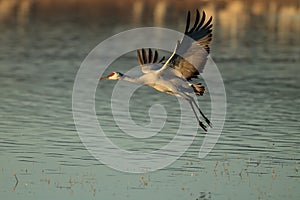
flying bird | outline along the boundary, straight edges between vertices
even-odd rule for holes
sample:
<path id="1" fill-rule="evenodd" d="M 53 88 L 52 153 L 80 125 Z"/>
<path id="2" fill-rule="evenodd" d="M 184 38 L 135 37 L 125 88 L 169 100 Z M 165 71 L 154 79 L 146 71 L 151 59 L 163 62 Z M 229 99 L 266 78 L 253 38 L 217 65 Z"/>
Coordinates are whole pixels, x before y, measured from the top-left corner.
<path id="1" fill-rule="evenodd" d="M 144 49 L 137 50 L 137 57 L 141 67 L 142 75 L 135 77 L 131 77 L 119 72 L 113 72 L 106 76 L 100 78 L 99 80 L 120 80 L 147 85 L 154 88 L 159 91 L 185 99 L 189 103 L 194 114 L 200 126 L 207 132 L 207 126 L 200 120 L 195 108 L 196 108 L 205 121 L 208 126 L 212 126 L 210 121 L 203 113 L 191 95 L 203 96 L 205 89 L 201 83 L 196 84 L 191 79 L 197 79 L 198 77 L 203 71 L 210 49 L 209 45 L 212 39 L 212 16 L 206 21 L 206 14 L 203 10 L 201 16 L 199 10 L 196 10 L 196 14 L 193 26 L 190 29 L 191 23 L 191 14 L 188 10 L 186 26 L 183 38 L 177 42 L 176 46 L 171 56 L 167 60 L 163 56 L 160 60 L 157 50 L 148 49 L 148 51 Z"/>

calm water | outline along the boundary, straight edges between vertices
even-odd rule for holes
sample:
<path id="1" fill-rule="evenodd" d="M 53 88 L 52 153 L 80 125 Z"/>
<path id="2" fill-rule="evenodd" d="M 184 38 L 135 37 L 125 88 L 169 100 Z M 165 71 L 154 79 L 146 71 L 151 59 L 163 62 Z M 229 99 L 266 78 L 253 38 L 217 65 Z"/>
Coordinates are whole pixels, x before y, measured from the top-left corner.
<path id="1" fill-rule="evenodd" d="M 188 3 L 186 9 L 165 2 L 152 4 L 143 12 L 147 4 L 136 2 L 131 5 L 115 5 L 75 6 L 71 9 L 67 3 L 60 7 L 56 4 L 47 6 L 31 1 L 18 5 L 13 1 L 0 1 L 0 95 L 1 118 L 0 153 L 0 194 L 3 199 L 131 199 L 266 199 L 300 199 L 299 189 L 300 117 L 299 69 L 300 55 L 300 18 L 299 2 L 290 1 L 284 6 L 277 2 L 261 3 L 261 1 L 245 4 L 241 1 L 232 1 L 231 3 L 207 4 Z M 163 169 L 152 173 L 136 174 L 123 173 L 110 169 L 91 156 L 81 141 L 76 131 L 72 114 L 72 92 L 74 79 L 82 61 L 97 44 L 113 34 L 136 27 L 147 26 L 159 26 L 181 30 L 184 26 L 185 10 L 201 6 L 210 14 L 214 15 L 214 37 L 212 47 L 212 57 L 217 64 L 224 80 L 227 97 L 227 115 L 224 130 L 218 142 L 210 154 L 204 160 L 196 158 L 204 137 L 203 131 L 199 129 L 193 144 L 181 158 L 171 165 Z M 110 108 L 110 99 L 112 82 L 107 82 L 97 88 L 96 99 L 96 109 L 101 125 L 114 143 L 128 150 L 149 151 L 156 149 L 168 143 L 174 136 L 178 127 L 180 110 L 177 101 L 173 97 L 158 93 L 150 88 L 142 87 L 133 95 L 131 103 L 131 114 L 136 123 L 143 126 L 149 122 L 148 110 L 154 102 L 165 106 L 168 113 L 168 119 L 162 132 L 149 140 L 133 139 L 121 132 L 116 126 Z M 133 53 L 121 57 L 109 70 L 119 70 L 124 72 L 137 64 L 136 59 Z M 209 96 L 204 96 L 199 102 L 209 114 Z M 109 18 L 108 12 L 103 6 L 121 11 Z M 133 14 L 126 15 L 133 9 Z"/>

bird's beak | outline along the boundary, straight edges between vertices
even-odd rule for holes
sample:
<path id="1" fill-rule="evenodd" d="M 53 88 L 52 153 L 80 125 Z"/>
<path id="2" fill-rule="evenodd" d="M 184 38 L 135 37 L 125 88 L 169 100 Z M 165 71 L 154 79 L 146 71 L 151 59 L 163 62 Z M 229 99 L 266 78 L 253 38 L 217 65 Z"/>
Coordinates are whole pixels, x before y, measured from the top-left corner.
<path id="1" fill-rule="evenodd" d="M 98 79 L 101 81 L 102 80 L 106 80 L 110 77 L 109 76 L 105 76 Z"/>

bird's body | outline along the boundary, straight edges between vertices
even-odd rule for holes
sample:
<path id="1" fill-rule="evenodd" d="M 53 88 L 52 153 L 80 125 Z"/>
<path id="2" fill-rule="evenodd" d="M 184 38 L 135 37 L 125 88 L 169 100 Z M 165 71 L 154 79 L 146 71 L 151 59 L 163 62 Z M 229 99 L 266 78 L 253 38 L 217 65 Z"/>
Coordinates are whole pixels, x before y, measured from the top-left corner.
<path id="1" fill-rule="evenodd" d="M 144 84 L 145 84 L 156 89 L 156 90 L 177 96 L 177 93 L 188 93 L 192 94 L 193 90 L 188 81 L 182 77 L 181 76 L 181 75 L 172 68 L 168 68 L 163 71 L 157 70 L 153 70 L 145 74 L 138 78 L 138 80 Z"/>
<path id="2" fill-rule="evenodd" d="M 199 118 L 194 108 L 195 106 L 210 127 L 212 125 L 202 112 L 191 95 L 195 94 L 198 95 L 203 95 L 204 91 L 204 87 L 200 84 L 195 84 L 190 82 L 192 78 L 197 78 L 198 74 L 203 72 L 209 50 L 209 45 L 212 36 L 211 32 L 212 23 L 211 25 L 212 17 L 205 23 L 205 13 L 203 12 L 201 20 L 199 11 L 197 10 L 195 23 L 191 29 L 189 28 L 190 24 L 190 12 L 188 12 L 186 29 L 184 38 L 180 41 L 178 41 L 175 50 L 168 60 L 166 62 L 164 57 L 158 61 L 158 53 L 155 49 L 154 53 L 150 48 L 147 53 L 146 49 L 137 50 L 137 54 L 141 67 L 142 75 L 137 77 L 130 77 L 119 72 L 113 72 L 107 76 L 99 79 L 102 80 L 108 79 L 113 80 L 122 80 L 140 84 L 144 84 L 154 88 L 159 91 L 182 98 L 188 101 L 201 127 L 207 132 L 206 126 L 199 120 Z"/>

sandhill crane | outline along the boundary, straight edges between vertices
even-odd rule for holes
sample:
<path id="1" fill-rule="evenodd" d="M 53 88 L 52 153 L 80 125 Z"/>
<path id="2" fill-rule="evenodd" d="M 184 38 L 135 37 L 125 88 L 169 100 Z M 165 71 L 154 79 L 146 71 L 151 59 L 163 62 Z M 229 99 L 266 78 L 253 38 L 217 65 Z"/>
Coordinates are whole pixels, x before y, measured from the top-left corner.
<path id="1" fill-rule="evenodd" d="M 189 29 L 191 15 L 190 10 L 188 13 L 185 31 L 185 35 L 180 42 L 178 41 L 174 51 L 167 61 L 165 61 L 165 57 L 159 60 L 157 50 L 153 52 L 150 48 L 147 53 L 146 49 L 137 50 L 137 55 L 143 74 L 137 77 L 130 77 L 119 72 L 113 72 L 106 76 L 99 79 L 100 80 L 121 80 L 141 84 L 145 84 L 156 89 L 156 90 L 182 98 L 188 101 L 199 124 L 207 132 L 207 127 L 199 118 L 195 110 L 195 106 L 210 128 L 211 127 L 211 123 L 208 118 L 204 115 L 192 96 L 190 95 L 195 94 L 200 97 L 204 94 L 205 88 L 200 83 L 194 84 L 191 80 L 198 77 L 199 74 L 203 72 L 204 67 L 206 63 L 208 54 L 210 50 L 209 45 L 212 38 L 212 16 L 206 22 L 206 15 L 204 11 L 202 12 L 201 21 L 199 10 L 197 10 L 193 27 Z M 190 38 L 192 38 L 192 42 L 189 42 Z"/>

